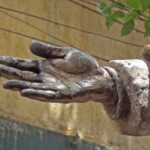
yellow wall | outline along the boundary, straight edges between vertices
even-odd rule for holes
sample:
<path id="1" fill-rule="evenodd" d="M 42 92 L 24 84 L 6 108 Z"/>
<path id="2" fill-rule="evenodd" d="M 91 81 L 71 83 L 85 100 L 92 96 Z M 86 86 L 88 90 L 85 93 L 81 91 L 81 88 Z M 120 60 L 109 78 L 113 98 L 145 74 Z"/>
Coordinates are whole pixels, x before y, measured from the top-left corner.
<path id="1" fill-rule="evenodd" d="M 150 137 L 130 137 L 121 135 L 113 128 L 111 123 L 100 104 L 91 102 L 83 104 L 69 104 L 65 105 L 61 104 L 52 104 L 35 101 L 25 98 L 23 98 L 17 93 L 5 90 L 2 87 L 3 78 L 1 79 L 0 94 L 1 92 L 0 101 L 0 115 L 18 120 L 37 126 L 46 128 L 55 131 L 67 134 L 77 134 L 82 138 L 102 144 L 111 145 L 109 146 L 118 147 L 122 150 L 149 150 L 149 145 Z M 45 32 L 55 36 L 77 47 L 101 58 L 109 60 L 114 59 L 137 58 L 141 50 L 141 47 L 133 46 L 98 36 L 88 34 L 70 29 L 56 24 L 48 23 L 48 22 L 31 17 L 8 11 L 4 11 L 13 16 L 22 19 L 29 24 L 26 24 L 9 16 L 8 16 L 0 11 L 0 54 L 25 58 L 37 58 L 31 54 L 28 48 L 31 42 L 31 39 L 27 38 L 3 31 L 1 29 L 2 28 L 28 35 L 60 45 L 67 45 L 55 39 L 54 39 L 28 25 L 30 24 L 39 28 Z M 149 40 L 144 38 L 142 34 L 138 33 L 134 33 L 127 37 L 120 37 L 120 30 L 121 26 L 119 25 L 114 26 L 111 30 L 107 30 L 104 24 L 104 18 L 99 15 L 94 13 L 67 0 L 12 0 L 0 0 L 0 6 L 6 7 L 18 10 L 46 18 L 58 22 L 76 27 L 120 40 L 138 44 L 142 46 L 143 45 L 148 44 Z M 100 61 L 102 65 L 107 63 L 103 61 Z M 95 0 L 91 1 L 95 3 Z"/>

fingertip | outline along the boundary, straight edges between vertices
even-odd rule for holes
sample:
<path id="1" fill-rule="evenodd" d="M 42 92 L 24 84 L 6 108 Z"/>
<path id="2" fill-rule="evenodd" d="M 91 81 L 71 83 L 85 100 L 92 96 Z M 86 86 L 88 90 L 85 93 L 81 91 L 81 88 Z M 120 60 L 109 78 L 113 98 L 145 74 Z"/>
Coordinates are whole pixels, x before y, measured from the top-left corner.
<path id="1" fill-rule="evenodd" d="M 5 81 L 3 84 L 3 88 L 5 89 L 9 89 L 7 87 L 7 83 Z"/>
<path id="2" fill-rule="evenodd" d="M 20 92 L 21 96 L 26 96 L 30 93 L 28 92 L 31 91 L 31 89 L 24 89 Z"/>
<path id="3" fill-rule="evenodd" d="M 48 49 L 47 44 L 37 40 L 33 40 L 30 46 L 30 49 L 32 53 L 38 56 L 46 58 L 48 57 L 48 53 L 46 52 L 48 52 L 47 49 L 47 47 Z"/>
<path id="4" fill-rule="evenodd" d="M 8 80 L 9 81 L 5 81 L 3 85 L 3 88 L 8 89 L 12 88 L 13 86 L 13 82 L 12 82 Z"/>
<path id="5" fill-rule="evenodd" d="M 9 81 L 5 81 L 3 85 L 4 90 L 5 89 L 8 89 L 14 91 L 20 91 L 22 89 L 20 87 L 16 85 L 16 80 L 7 80 Z"/>

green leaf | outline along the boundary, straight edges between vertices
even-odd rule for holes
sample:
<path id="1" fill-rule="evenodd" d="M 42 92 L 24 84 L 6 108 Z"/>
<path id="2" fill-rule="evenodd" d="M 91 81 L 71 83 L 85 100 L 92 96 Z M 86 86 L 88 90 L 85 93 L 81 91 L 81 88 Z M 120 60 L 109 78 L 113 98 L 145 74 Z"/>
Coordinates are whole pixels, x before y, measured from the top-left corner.
<path id="1" fill-rule="evenodd" d="M 112 7 L 111 6 L 106 4 L 107 3 L 101 3 L 97 6 L 97 10 L 104 16 L 108 16 L 111 15 L 111 9 Z"/>
<path id="2" fill-rule="evenodd" d="M 148 18 L 145 22 L 144 26 L 145 30 L 146 35 L 147 34 L 150 34 L 150 18 Z"/>
<path id="3" fill-rule="evenodd" d="M 124 20 L 125 23 L 138 17 L 139 14 L 135 11 L 133 10 L 129 12 L 125 15 Z"/>
<path id="4" fill-rule="evenodd" d="M 150 17 L 150 9 L 146 9 L 148 10 L 145 10 L 145 14 L 149 17 Z"/>
<path id="5" fill-rule="evenodd" d="M 123 27 L 121 31 L 121 36 L 124 36 L 129 34 L 133 31 L 134 25 L 134 20 L 131 20 L 127 22 L 123 25 Z"/>
<path id="6" fill-rule="evenodd" d="M 128 5 L 128 7 L 135 9 L 135 10 L 142 10 L 142 4 L 140 0 L 126 0 L 126 3 Z M 145 0 L 146 1 L 146 0 Z M 148 1 L 148 0 L 147 1 Z"/>
<path id="7" fill-rule="evenodd" d="M 116 11 L 114 12 L 109 16 L 107 16 L 105 20 L 105 24 L 107 27 L 108 30 L 116 21 L 117 20 L 120 18 L 123 18 L 124 17 L 124 13 L 120 11 Z"/>
<path id="8" fill-rule="evenodd" d="M 108 29 L 115 23 L 114 19 L 113 19 L 110 17 L 106 17 L 105 22 L 106 27 L 107 25 L 107 29 Z"/>
<path id="9" fill-rule="evenodd" d="M 101 2 L 101 3 L 97 5 L 99 9 L 103 9 L 107 7 L 107 4 L 103 2 Z"/>
<path id="10" fill-rule="evenodd" d="M 111 17 L 114 19 L 123 18 L 124 17 L 124 13 L 121 11 L 116 11 L 112 13 Z"/>
<path id="11" fill-rule="evenodd" d="M 142 5 L 143 10 L 148 9 L 146 8 L 150 8 L 150 0 L 140 0 Z"/>

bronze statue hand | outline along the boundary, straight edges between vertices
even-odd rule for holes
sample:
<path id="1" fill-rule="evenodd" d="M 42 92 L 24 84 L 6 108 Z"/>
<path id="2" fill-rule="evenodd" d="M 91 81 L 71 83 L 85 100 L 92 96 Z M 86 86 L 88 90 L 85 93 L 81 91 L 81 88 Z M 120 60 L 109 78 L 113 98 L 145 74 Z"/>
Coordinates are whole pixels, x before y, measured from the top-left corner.
<path id="1" fill-rule="evenodd" d="M 8 79 L 10 79 L 4 83 L 4 88 L 17 91 L 20 91 L 21 95 L 30 98 L 42 101 L 49 102 L 67 103 L 70 102 L 84 102 L 92 100 L 95 101 L 103 102 L 103 100 L 106 102 L 110 91 L 108 90 L 112 89 L 112 80 L 104 69 L 100 68 L 96 60 L 92 56 L 77 49 L 68 47 L 58 47 L 53 45 L 47 44 L 37 41 L 33 41 L 30 47 L 32 53 L 38 56 L 46 58 L 42 60 L 34 60 L 22 59 L 13 57 L 3 56 L 0 57 L 0 75 Z"/>
<path id="2" fill-rule="evenodd" d="M 143 60 L 136 59 L 130 60 L 114 60 L 110 62 L 112 67 L 107 67 L 101 68 L 95 59 L 90 55 L 74 48 L 64 47 L 60 47 L 44 43 L 37 41 L 33 41 L 30 48 L 32 53 L 45 59 L 41 60 L 36 60 L 22 59 L 13 57 L 3 56 L 0 57 L 0 75 L 8 79 L 4 84 L 4 88 L 20 92 L 22 96 L 41 101 L 47 102 L 62 103 L 81 102 L 94 101 L 101 102 L 107 113 L 120 133 L 128 135 L 150 135 L 150 118 L 149 111 L 150 113 L 149 100 L 149 79 L 150 61 L 149 56 L 150 54 L 149 45 L 144 48 L 142 56 L 143 56 Z"/>

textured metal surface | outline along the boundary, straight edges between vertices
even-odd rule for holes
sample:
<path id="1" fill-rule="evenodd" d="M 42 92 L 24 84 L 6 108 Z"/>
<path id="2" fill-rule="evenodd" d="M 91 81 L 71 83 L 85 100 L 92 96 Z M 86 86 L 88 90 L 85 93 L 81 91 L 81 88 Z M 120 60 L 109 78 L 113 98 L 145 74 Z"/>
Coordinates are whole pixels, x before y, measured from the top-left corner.
<path id="1" fill-rule="evenodd" d="M 3 118 L 0 118 L 0 150 L 112 150 L 114 149 L 103 146 L 90 143 L 81 140 L 77 137 L 67 136 L 62 134 L 49 131 L 39 128 L 34 127 L 26 124 L 11 120 Z"/>

